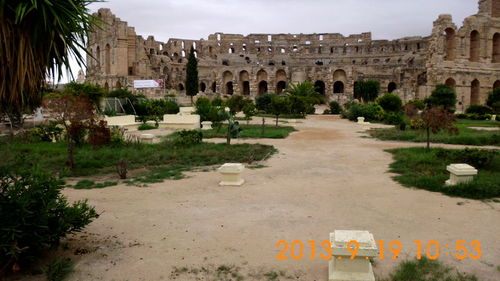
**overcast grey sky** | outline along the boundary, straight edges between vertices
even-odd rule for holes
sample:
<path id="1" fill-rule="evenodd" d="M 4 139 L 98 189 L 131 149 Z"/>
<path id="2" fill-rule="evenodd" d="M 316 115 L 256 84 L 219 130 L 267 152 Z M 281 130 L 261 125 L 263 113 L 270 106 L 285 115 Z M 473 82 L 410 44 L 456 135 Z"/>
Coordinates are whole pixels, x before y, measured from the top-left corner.
<path id="1" fill-rule="evenodd" d="M 217 32 L 245 34 L 256 33 L 339 33 L 346 35 L 371 31 L 374 39 L 394 39 L 409 36 L 427 36 L 431 33 L 433 21 L 442 13 L 452 14 L 455 23 L 460 27 L 464 18 L 477 12 L 479 0 L 341 0 L 186 0 L 108 0 L 110 1 L 89 5 L 90 9 L 94 12 L 103 7 L 110 8 L 115 15 L 135 28 L 138 35 L 145 37 L 152 34 L 156 40 L 165 42 L 170 38 L 195 39 L 207 38 L 209 34 Z M 78 67 L 73 67 L 75 75 L 78 71 Z"/>
<path id="2" fill-rule="evenodd" d="M 102 7 L 110 8 L 114 14 L 136 28 L 137 34 L 145 36 L 154 35 L 157 40 L 166 41 L 170 38 L 197 39 L 204 38 L 215 32 L 248 34 L 253 33 L 340 33 L 346 35 L 371 31 L 375 39 L 393 39 L 407 36 L 430 35 L 432 23 L 440 14 L 447 13 L 452 14 L 456 24 L 461 25 L 464 18 L 477 12 L 478 0 L 341 0 L 195 0 L 110 0 L 107 2 L 94 4 L 89 7 L 94 11 Z"/>

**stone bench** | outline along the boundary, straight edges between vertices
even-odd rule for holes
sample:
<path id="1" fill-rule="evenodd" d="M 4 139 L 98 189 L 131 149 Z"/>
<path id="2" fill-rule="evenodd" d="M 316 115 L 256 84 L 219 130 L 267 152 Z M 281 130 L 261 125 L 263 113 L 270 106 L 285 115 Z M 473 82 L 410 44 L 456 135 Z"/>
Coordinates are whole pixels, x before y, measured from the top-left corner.
<path id="1" fill-rule="evenodd" d="M 237 163 L 227 163 L 223 165 L 217 170 L 221 173 L 222 177 L 222 181 L 218 185 L 225 186 L 242 186 L 245 181 L 241 178 L 241 174 L 244 170 L 245 169 L 243 164 Z"/>
<path id="2" fill-rule="evenodd" d="M 139 138 L 142 143 L 147 143 L 152 144 L 154 141 L 155 136 L 152 134 L 141 134 Z"/>
<path id="3" fill-rule="evenodd" d="M 114 126 L 126 129 L 130 131 L 132 131 L 137 130 L 138 126 L 142 123 L 135 121 L 135 116 L 133 115 L 126 115 L 122 116 L 105 116 L 104 120 L 108 123 L 106 124 L 111 127 Z"/>
<path id="4" fill-rule="evenodd" d="M 450 186 L 464 183 L 468 183 L 472 181 L 475 175 L 477 175 L 478 171 L 473 167 L 467 164 L 452 164 L 447 166 L 447 171 L 451 172 L 450 173 L 450 179 L 446 181 L 445 185 Z"/>
<path id="5" fill-rule="evenodd" d="M 163 121 L 159 123 L 159 128 L 178 129 L 185 129 L 190 130 L 199 129 L 201 128 L 200 123 L 200 116 L 198 115 L 182 115 L 172 114 L 168 114 L 163 116 Z"/>

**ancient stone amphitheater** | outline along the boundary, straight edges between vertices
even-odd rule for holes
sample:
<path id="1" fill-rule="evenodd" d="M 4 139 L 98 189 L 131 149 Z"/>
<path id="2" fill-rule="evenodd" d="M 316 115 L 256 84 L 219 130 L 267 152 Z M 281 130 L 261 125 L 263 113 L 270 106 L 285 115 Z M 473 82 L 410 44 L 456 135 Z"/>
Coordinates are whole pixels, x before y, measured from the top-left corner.
<path id="1" fill-rule="evenodd" d="M 396 40 L 372 40 L 371 32 L 346 36 L 336 33 L 302 34 L 253 34 L 247 35 L 216 33 L 208 36 L 208 40 L 169 39 L 167 43 L 156 41 L 152 35 L 146 39 L 136 34 L 134 28 L 118 18 L 108 9 L 100 9 L 96 15 L 109 24 L 90 35 L 88 47 L 89 53 L 86 80 L 101 85 L 110 90 L 125 87 L 132 88 L 133 80 L 148 79 L 162 79 L 165 83 L 165 89 L 143 90 L 148 96 L 162 96 L 167 92 L 176 92 L 180 98 L 184 95 L 184 83 L 187 54 L 192 45 L 199 60 L 200 95 L 212 96 L 217 95 L 227 96 L 239 94 L 253 98 L 266 92 L 279 93 L 290 83 L 309 81 L 314 82 L 319 91 L 331 100 L 343 102 L 356 98 L 353 93 L 354 83 L 361 79 L 375 79 L 381 82 L 382 91 L 398 93 L 405 101 L 415 98 L 426 98 L 437 84 L 446 84 L 456 89 L 458 100 L 457 109 L 461 111 L 471 104 L 485 104 L 487 93 L 495 87 L 500 87 L 500 0 L 479 0 L 479 13 L 465 19 L 461 28 L 454 24 L 450 15 L 441 15 L 433 24 L 432 35 L 425 37 L 407 37 Z"/>

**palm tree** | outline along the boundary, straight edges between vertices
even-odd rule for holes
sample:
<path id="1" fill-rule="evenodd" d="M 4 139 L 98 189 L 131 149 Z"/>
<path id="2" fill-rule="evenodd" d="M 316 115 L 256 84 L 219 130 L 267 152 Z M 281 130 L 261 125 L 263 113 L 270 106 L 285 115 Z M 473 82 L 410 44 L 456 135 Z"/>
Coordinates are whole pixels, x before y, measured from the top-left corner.
<path id="1" fill-rule="evenodd" d="M 290 84 L 288 88 L 285 91 L 286 94 L 297 97 L 304 98 L 310 103 L 314 105 L 315 104 L 320 104 L 324 102 L 324 97 L 319 93 L 317 91 L 313 83 L 309 82 L 306 82 L 308 81 L 296 84 Z"/>
<path id="2" fill-rule="evenodd" d="M 48 76 L 60 80 L 65 71 L 72 75 L 70 68 L 70 57 L 74 57 L 80 67 L 84 64 L 85 47 L 87 34 L 92 31 L 99 23 L 96 17 L 90 14 L 87 5 L 101 0 L 18 0 L 14 1 L 6 0 L 0 0 L 0 113 L 5 113 L 11 116 L 20 116 L 24 111 L 32 110 L 41 104 L 41 91 Z"/>

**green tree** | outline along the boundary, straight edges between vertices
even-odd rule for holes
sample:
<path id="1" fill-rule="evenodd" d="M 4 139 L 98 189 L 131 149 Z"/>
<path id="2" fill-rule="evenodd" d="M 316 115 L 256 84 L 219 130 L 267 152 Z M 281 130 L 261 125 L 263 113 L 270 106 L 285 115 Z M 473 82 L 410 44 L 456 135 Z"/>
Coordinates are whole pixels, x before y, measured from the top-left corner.
<path id="1" fill-rule="evenodd" d="M 64 89 L 64 93 L 66 93 L 74 95 L 78 95 L 82 94 L 86 95 L 96 108 L 100 109 L 100 103 L 102 99 L 106 93 L 105 89 L 99 85 L 88 83 L 83 83 L 71 82 L 66 84 Z"/>
<path id="2" fill-rule="evenodd" d="M 229 107 L 230 111 L 231 114 L 234 115 L 241 111 L 246 103 L 246 100 L 240 95 L 234 95 L 226 101 L 226 105 Z"/>
<path id="3" fill-rule="evenodd" d="M 447 131 L 450 134 L 458 134 L 459 130 L 454 126 L 455 121 L 456 123 L 456 118 L 453 114 L 449 113 L 446 109 L 438 107 L 433 107 L 435 108 L 430 108 L 424 111 L 422 115 L 422 119 L 425 125 L 424 126 L 426 133 L 427 150 L 431 149 L 430 148 L 430 132 L 436 134 L 443 130 Z"/>
<path id="4" fill-rule="evenodd" d="M 500 87 L 498 87 L 488 94 L 487 105 L 493 109 L 493 110 L 496 114 L 500 114 Z"/>
<path id="5" fill-rule="evenodd" d="M 358 81 L 355 83 L 354 92 L 355 97 L 360 97 L 364 103 L 367 103 L 375 100 L 378 96 L 380 92 L 380 84 L 377 80 L 373 80 L 369 79 L 367 80 L 362 80 Z"/>
<path id="6" fill-rule="evenodd" d="M 270 112 L 271 114 L 275 115 L 276 119 L 276 126 L 278 126 L 279 118 L 280 115 L 289 113 L 290 111 L 290 100 L 286 97 L 275 95 L 271 98 L 271 102 L 269 106 Z"/>
<path id="7" fill-rule="evenodd" d="M 425 102 L 428 107 L 440 107 L 447 110 L 452 110 L 455 108 L 456 100 L 456 94 L 454 90 L 449 86 L 442 84 L 438 84 L 432 92 L 431 96 L 426 99 Z"/>
<path id="8" fill-rule="evenodd" d="M 303 83 L 294 84 L 290 84 L 288 88 L 285 91 L 286 94 L 293 96 L 299 97 L 301 98 L 308 103 L 308 104 L 313 105 L 324 103 L 324 97 L 319 93 L 316 90 L 313 83 L 309 82 L 301 82 Z"/>
<path id="9" fill-rule="evenodd" d="M 243 114 L 244 113 L 247 120 L 247 126 L 252 116 L 255 116 L 256 112 L 256 108 L 254 103 L 250 100 L 247 100 L 247 101 L 242 110 L 243 110 Z"/>
<path id="10" fill-rule="evenodd" d="M 88 36 L 100 22 L 90 13 L 86 6 L 98 0 L 37 1 L 31 0 L 23 0 L 9 1 L 1 0 L 0 5 L 0 78 L 0 113 L 20 116 L 23 112 L 32 110 L 41 104 L 42 98 L 42 90 L 47 74 L 55 79 L 60 80 L 65 72 L 71 73 L 70 64 L 70 56 L 74 57 L 80 66 L 84 65 L 84 52 Z"/>
<path id="11" fill-rule="evenodd" d="M 401 98 L 396 94 L 388 93 L 377 99 L 377 103 L 387 112 L 399 112 L 402 110 L 403 104 Z"/>
<path id="12" fill-rule="evenodd" d="M 197 95 L 199 90 L 199 84 L 198 71 L 197 67 L 198 63 L 195 55 L 195 51 L 193 46 L 191 46 L 190 52 L 188 58 L 187 66 L 186 71 L 186 95 L 190 96 L 191 100 L 191 104 L 193 104 L 193 96 Z"/>

